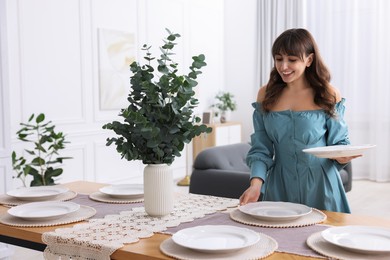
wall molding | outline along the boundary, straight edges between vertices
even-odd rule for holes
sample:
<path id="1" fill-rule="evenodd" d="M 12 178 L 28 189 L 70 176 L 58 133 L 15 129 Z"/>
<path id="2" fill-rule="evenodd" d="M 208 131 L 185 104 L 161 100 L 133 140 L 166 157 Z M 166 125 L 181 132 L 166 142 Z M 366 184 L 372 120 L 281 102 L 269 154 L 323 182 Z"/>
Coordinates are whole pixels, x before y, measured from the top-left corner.
<path id="1" fill-rule="evenodd" d="M 56 1 L 38 0 L 32 2 L 28 0 L 5 1 L 0 2 L 7 3 L 6 18 L 2 16 L 0 20 L 8 31 L 7 40 L 8 46 L 0 46 L 6 49 L 0 53 L 3 62 L 4 53 L 13 59 L 4 67 L 0 67 L 2 73 L 6 73 L 12 83 L 8 94 L 1 93 L 1 100 L 9 100 L 9 107 L 5 109 L 7 122 L 3 123 L 7 133 L 0 128 L 0 157 L 3 150 L 1 142 L 8 142 L 7 148 L 3 153 L 9 160 L 11 150 L 22 151 L 24 144 L 17 139 L 16 133 L 19 129 L 19 123 L 27 120 L 31 113 L 45 113 L 48 120 L 53 121 L 57 131 L 63 132 L 71 143 L 66 146 L 65 154 L 78 158 L 65 161 L 64 172 L 64 179 L 72 178 L 93 181 L 121 182 L 123 180 L 139 180 L 142 176 L 143 166 L 141 161 L 128 162 L 121 159 L 114 147 L 106 147 L 106 138 L 116 135 L 112 132 L 101 128 L 103 124 L 119 119 L 118 114 L 121 110 L 99 110 L 98 28 L 111 28 L 115 30 L 134 32 L 136 45 L 135 54 L 137 60 L 143 59 L 144 52 L 139 48 L 145 43 L 154 46 L 153 54 L 158 57 L 166 27 L 182 35 L 176 53 L 175 61 L 179 63 L 180 69 L 186 73 L 194 55 L 204 53 L 209 64 L 200 78 L 199 89 L 201 106 L 197 108 L 200 112 L 209 107 L 208 102 L 220 88 L 224 88 L 223 39 L 223 1 L 175 0 L 162 1 L 158 0 L 60 0 Z M 175 176 L 181 178 L 192 170 L 192 144 L 187 144 L 180 157 L 175 159 Z M 58 100 L 54 101 L 42 98 L 40 93 L 44 91 Z M 123 174 L 134 166 L 134 173 Z M 210 39 L 214 39 L 206 43 L 197 39 Z M 207 20 L 218 17 L 218 23 Z M 48 111 L 31 111 L 40 109 Z"/>

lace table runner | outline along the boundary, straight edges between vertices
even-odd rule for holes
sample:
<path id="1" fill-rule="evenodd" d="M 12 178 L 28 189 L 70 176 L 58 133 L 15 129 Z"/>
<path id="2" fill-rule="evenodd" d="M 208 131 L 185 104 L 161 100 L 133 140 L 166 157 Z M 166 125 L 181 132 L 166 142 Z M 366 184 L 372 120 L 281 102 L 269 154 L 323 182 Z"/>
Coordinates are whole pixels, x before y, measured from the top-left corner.
<path id="1" fill-rule="evenodd" d="M 54 259 L 110 259 L 110 255 L 125 244 L 133 243 L 137 242 L 140 238 L 146 238 L 151 236 L 155 233 L 164 231 L 171 227 L 175 227 L 182 223 L 191 222 L 206 215 L 237 206 L 239 200 L 224 198 L 192 194 L 181 195 L 176 201 L 174 209 L 172 213 L 163 217 L 152 217 L 146 214 L 142 206 L 129 208 L 128 210 L 122 211 L 118 214 L 107 215 L 103 218 L 91 219 L 86 223 L 78 224 L 70 228 L 60 228 L 52 232 L 43 233 L 42 240 L 48 245 L 44 253 L 45 258 L 49 260 Z"/>

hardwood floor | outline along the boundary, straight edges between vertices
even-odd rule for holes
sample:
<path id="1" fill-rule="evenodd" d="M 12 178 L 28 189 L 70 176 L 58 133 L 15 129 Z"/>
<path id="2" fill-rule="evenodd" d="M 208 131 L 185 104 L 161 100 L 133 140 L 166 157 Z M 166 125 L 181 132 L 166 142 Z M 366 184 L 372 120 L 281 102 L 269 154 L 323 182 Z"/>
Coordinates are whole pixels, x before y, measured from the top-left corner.
<path id="1" fill-rule="evenodd" d="M 377 216 L 386 218 L 390 218 L 390 183 L 381 183 L 364 180 L 354 180 L 352 190 L 346 194 L 350 203 L 351 210 L 353 214 L 364 215 Z M 42 260 L 43 258 L 42 253 L 35 251 L 19 247 L 12 247 L 14 250 L 14 254 L 9 258 L 3 260 Z M 177 189 L 180 192 L 188 192 L 188 187 L 178 186 Z"/>

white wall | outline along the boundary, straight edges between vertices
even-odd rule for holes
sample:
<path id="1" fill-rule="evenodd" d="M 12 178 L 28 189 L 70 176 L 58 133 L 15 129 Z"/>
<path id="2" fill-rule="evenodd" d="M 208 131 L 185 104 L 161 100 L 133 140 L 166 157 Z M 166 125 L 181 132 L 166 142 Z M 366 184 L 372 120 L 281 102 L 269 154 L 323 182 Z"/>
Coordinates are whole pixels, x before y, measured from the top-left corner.
<path id="1" fill-rule="evenodd" d="M 7 18 L 6 6 L 4 0 L 0 0 L 0 184 L 0 194 L 5 192 L 9 187 L 10 182 L 11 184 L 11 175 L 9 174 L 11 171 L 10 153 L 11 153 L 10 131 L 9 127 L 10 123 L 9 110 L 9 102 L 8 95 L 9 97 L 8 86 L 8 69 L 7 71 L 8 57 L 6 52 L 7 46 L 7 42 L 5 41 L 7 33 L 7 29 L 4 25 L 4 22 Z"/>
<path id="2" fill-rule="evenodd" d="M 25 144 L 18 141 L 15 134 L 19 127 L 19 123 L 26 120 L 33 113 L 37 114 L 42 112 L 56 124 L 56 129 L 65 133 L 70 143 L 61 155 L 74 157 L 65 161 L 60 182 L 79 180 L 88 180 L 113 183 L 120 182 L 141 182 L 143 166 L 140 162 L 121 160 L 114 147 L 105 147 L 105 139 L 113 134 L 101 128 L 103 124 L 118 119 L 118 110 L 101 110 L 99 104 L 99 88 L 98 29 L 103 28 L 134 33 L 136 37 L 137 60 L 142 61 L 140 47 L 145 43 L 153 46 L 152 52 L 156 55 L 168 28 L 182 36 L 176 49 L 176 60 L 185 74 L 193 56 L 202 53 L 206 56 L 207 65 L 200 76 L 196 94 L 201 104 L 195 112 L 201 114 L 213 103 L 215 94 L 220 90 L 226 89 L 234 93 L 237 99 L 239 110 L 232 115 L 233 119 L 243 122 L 243 140 L 248 140 L 251 129 L 251 112 L 250 103 L 254 98 L 254 61 L 256 1 L 252 0 L 244 3 L 238 1 L 176 0 L 87 0 L 0 0 L 2 10 L 6 15 L 1 14 L 1 70 L 2 76 L 0 98 L 9 102 L 2 102 L 0 152 L 0 175 L 9 185 L 7 189 L 20 185 L 17 179 L 11 183 L 10 154 L 14 150 L 21 154 Z M 175 160 L 175 178 L 182 178 L 192 167 L 192 148 L 190 144 L 180 157 Z M 5 183 L 0 190 L 6 188 Z"/>
<path id="3" fill-rule="evenodd" d="M 257 0 L 247 0 L 245 1 L 225 0 L 225 17 L 224 21 L 225 29 L 225 35 L 224 42 L 225 50 L 224 54 L 225 58 L 224 62 L 225 70 L 225 88 L 232 93 L 237 101 L 237 110 L 232 113 L 232 121 L 242 122 L 242 142 L 250 142 L 250 136 L 253 132 L 252 121 L 252 116 L 253 110 L 251 103 L 256 101 L 258 90 L 261 84 L 257 82 L 257 75 L 261 72 L 256 61 L 257 57 L 257 38 L 258 34 L 257 15 Z"/>

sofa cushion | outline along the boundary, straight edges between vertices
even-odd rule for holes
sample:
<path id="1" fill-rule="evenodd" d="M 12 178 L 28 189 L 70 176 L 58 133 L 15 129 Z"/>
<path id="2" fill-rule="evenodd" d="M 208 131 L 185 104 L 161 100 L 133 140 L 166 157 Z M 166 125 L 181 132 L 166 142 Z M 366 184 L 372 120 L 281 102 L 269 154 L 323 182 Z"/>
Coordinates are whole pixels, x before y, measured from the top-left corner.
<path id="1" fill-rule="evenodd" d="M 246 156 L 250 148 L 250 145 L 246 143 L 238 143 L 234 144 L 219 146 L 208 148 L 199 153 L 195 160 L 194 164 L 194 168 L 202 170 L 210 169 L 233 170 L 235 171 L 250 172 L 250 170 L 246 163 Z"/>

